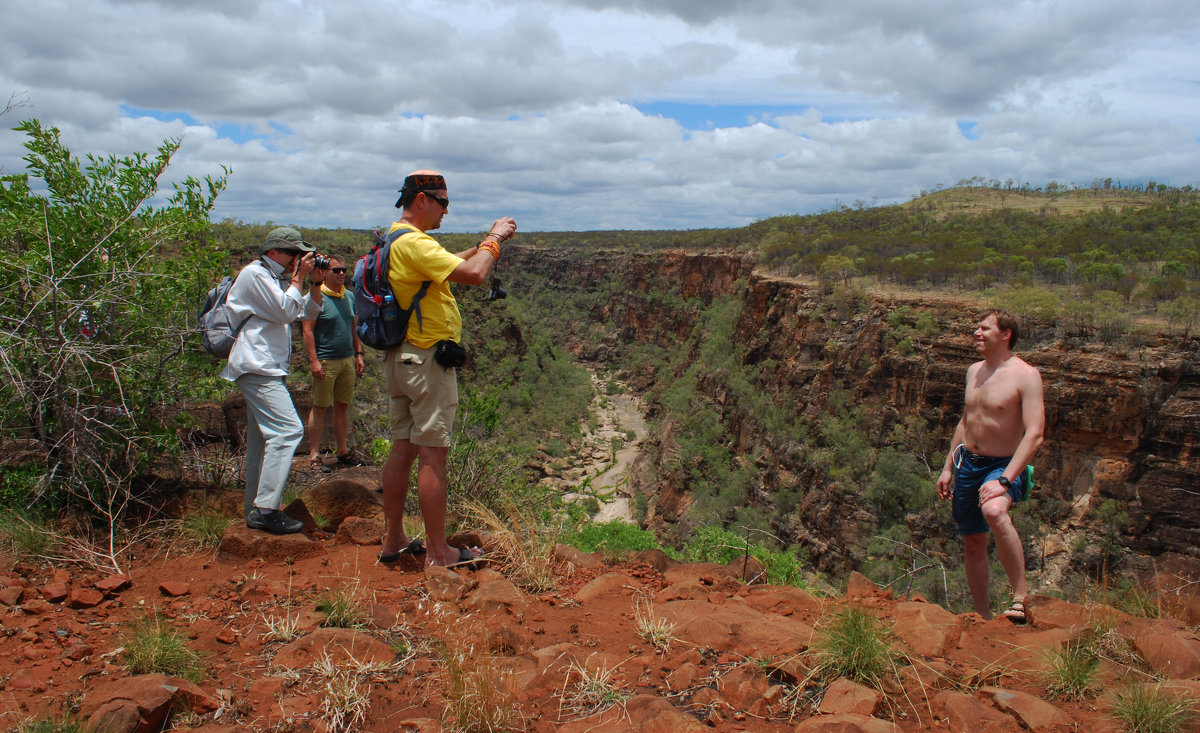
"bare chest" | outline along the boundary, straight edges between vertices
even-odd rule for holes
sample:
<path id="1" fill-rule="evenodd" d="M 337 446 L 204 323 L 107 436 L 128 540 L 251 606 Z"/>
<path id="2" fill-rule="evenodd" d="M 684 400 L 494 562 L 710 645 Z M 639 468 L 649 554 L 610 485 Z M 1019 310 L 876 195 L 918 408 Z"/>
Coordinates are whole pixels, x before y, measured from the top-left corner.
<path id="1" fill-rule="evenodd" d="M 1020 416 L 1021 398 L 1017 378 L 1006 370 L 1002 370 L 988 374 L 981 371 L 968 382 L 965 399 L 968 410 L 983 414 L 993 419 L 1001 420 L 1008 416 Z"/>

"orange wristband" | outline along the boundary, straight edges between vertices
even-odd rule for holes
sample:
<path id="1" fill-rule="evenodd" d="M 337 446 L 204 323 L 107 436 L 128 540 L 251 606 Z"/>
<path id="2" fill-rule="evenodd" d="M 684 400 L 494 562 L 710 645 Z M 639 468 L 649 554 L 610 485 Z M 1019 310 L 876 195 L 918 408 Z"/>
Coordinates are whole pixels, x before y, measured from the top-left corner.
<path id="1" fill-rule="evenodd" d="M 499 247 L 496 243 L 486 240 L 485 240 L 478 245 L 480 250 L 487 251 L 493 256 L 495 260 L 499 260 Z"/>

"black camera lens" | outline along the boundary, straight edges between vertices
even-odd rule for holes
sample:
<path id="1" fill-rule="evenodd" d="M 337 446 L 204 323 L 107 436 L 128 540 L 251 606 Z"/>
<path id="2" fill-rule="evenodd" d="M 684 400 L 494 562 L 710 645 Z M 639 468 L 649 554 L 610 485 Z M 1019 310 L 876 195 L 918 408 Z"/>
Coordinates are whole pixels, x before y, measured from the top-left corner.
<path id="1" fill-rule="evenodd" d="M 501 282 L 498 278 L 493 278 L 490 289 L 487 298 L 490 301 L 507 298 L 507 291 L 501 286 Z"/>
<path id="2" fill-rule="evenodd" d="M 324 270 L 329 269 L 331 264 L 330 258 L 328 256 L 317 254 L 314 259 L 315 268 Z"/>

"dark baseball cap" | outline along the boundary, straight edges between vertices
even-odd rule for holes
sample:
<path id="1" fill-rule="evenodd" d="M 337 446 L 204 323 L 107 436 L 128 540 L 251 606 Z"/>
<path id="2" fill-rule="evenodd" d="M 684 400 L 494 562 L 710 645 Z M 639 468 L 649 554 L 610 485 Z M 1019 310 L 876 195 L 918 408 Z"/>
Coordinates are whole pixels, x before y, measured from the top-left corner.
<path id="1" fill-rule="evenodd" d="M 260 254 L 266 254 L 270 249 L 287 250 L 295 250 L 303 253 L 316 251 L 315 247 L 303 241 L 300 232 L 293 228 L 287 227 L 279 227 L 269 232 L 264 243 L 260 248 Z"/>

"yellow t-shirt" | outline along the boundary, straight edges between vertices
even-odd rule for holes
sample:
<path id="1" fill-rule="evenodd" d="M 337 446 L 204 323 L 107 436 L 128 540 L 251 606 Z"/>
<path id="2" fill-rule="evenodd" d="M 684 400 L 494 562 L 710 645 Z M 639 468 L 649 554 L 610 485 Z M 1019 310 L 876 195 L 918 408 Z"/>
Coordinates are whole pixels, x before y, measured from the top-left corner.
<path id="1" fill-rule="evenodd" d="M 388 279 L 397 302 L 403 308 L 408 308 L 424 280 L 432 281 L 419 306 L 422 318 L 419 324 L 415 310 L 410 318 L 406 340 L 419 348 L 430 348 L 441 340 L 459 341 L 461 336 L 461 318 L 456 301 L 449 288 L 448 276 L 464 261 L 456 255 L 449 252 L 427 234 L 405 222 L 394 222 L 389 229 L 389 235 L 401 227 L 410 231 L 392 241 L 389 259 Z"/>

